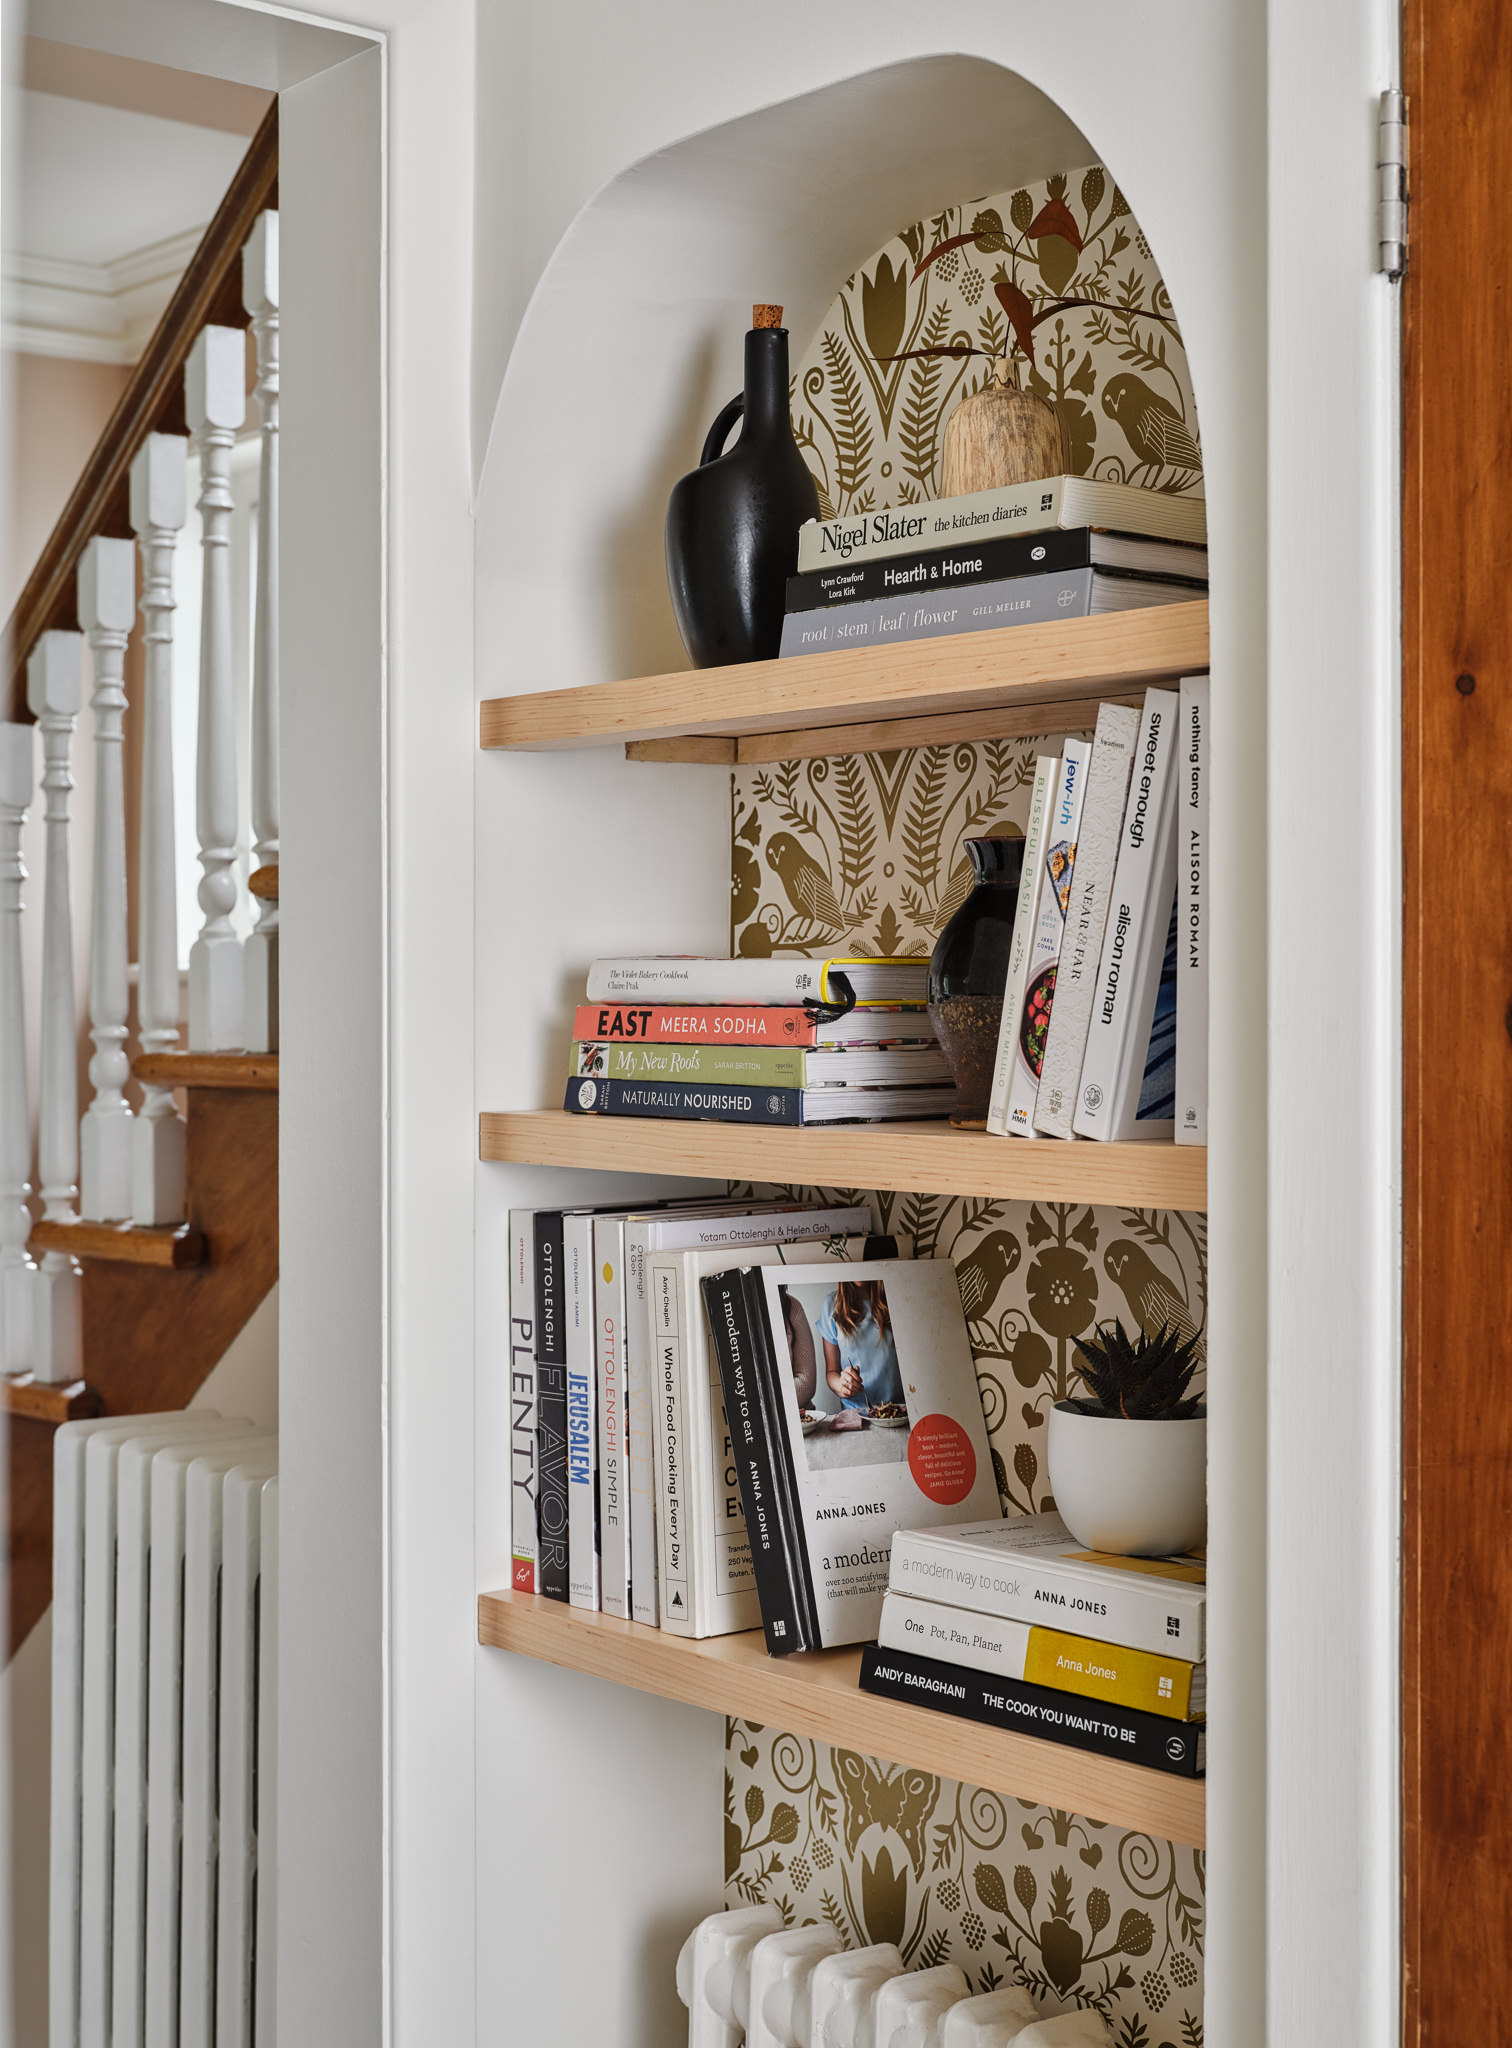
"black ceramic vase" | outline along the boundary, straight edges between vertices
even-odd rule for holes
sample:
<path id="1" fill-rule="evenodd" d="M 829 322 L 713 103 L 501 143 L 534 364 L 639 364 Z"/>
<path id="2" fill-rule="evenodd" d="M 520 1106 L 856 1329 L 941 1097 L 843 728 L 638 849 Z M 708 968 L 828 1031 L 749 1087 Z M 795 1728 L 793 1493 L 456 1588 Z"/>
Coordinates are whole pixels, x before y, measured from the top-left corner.
<path id="1" fill-rule="evenodd" d="M 793 437 L 789 413 L 787 331 L 777 325 L 756 325 L 745 337 L 745 390 L 722 411 L 709 430 L 698 467 L 677 482 L 668 502 L 665 536 L 668 583 L 680 633 L 695 668 L 774 658 L 780 646 L 787 578 L 796 571 L 799 527 L 818 516 L 818 491 Z M 732 423 L 744 413 L 740 438 L 728 453 L 719 453 Z M 780 308 L 756 308 L 757 319 L 780 314 Z"/>
<path id="2" fill-rule="evenodd" d="M 973 872 L 972 892 L 944 926 L 930 959 L 927 1006 L 957 1087 L 957 1104 L 950 1121 L 959 1128 L 985 1128 L 999 1033 L 1023 858 L 1024 839 L 1016 836 L 965 840 Z"/>

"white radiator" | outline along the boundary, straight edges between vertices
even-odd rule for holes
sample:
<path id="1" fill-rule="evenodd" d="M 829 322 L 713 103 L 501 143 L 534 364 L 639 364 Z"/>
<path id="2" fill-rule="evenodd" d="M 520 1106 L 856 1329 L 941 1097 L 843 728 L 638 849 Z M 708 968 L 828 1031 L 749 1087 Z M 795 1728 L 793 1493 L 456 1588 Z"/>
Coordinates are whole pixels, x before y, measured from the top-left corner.
<path id="1" fill-rule="evenodd" d="M 55 1439 L 50 1968 L 50 2048 L 271 2048 L 271 1914 L 259 1920 L 258 1802 L 271 1783 L 275 1717 L 266 1683 L 273 1660 L 261 1648 L 270 1613 L 278 1443 L 246 1423 L 199 1411 L 65 1424 Z"/>

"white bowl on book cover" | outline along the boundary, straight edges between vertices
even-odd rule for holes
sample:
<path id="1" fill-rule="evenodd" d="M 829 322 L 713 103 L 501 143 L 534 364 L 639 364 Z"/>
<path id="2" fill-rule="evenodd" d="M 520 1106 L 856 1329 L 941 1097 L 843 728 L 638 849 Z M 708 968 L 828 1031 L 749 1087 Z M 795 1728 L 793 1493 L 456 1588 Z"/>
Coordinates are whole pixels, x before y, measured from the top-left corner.
<path id="1" fill-rule="evenodd" d="M 1078 1542 L 1089 1549 L 1129 1556 L 1158 1557 L 1178 1555 L 1203 1543 L 1206 1532 L 1206 1418 L 1142 1420 L 1086 1414 L 1067 1401 L 1051 1408 L 1048 1433 L 1049 1479 L 1056 1509 Z"/>

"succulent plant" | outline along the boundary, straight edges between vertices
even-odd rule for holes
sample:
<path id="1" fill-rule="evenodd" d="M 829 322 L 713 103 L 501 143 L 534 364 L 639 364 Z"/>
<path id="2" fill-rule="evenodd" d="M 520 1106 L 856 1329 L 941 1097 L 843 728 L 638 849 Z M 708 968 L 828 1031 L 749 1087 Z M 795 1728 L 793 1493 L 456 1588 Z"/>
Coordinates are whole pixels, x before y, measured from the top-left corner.
<path id="1" fill-rule="evenodd" d="M 1086 1415 L 1130 1419 L 1189 1419 L 1201 1413 L 1202 1394 L 1189 1395 L 1187 1391 L 1199 1363 L 1197 1336 L 1183 1341 L 1178 1330 L 1165 1323 L 1154 1335 L 1143 1332 L 1132 1338 L 1117 1319 L 1111 1325 L 1099 1323 L 1091 1341 L 1074 1340 L 1080 1359 L 1079 1370 L 1091 1397 L 1074 1397 L 1067 1405 Z"/>

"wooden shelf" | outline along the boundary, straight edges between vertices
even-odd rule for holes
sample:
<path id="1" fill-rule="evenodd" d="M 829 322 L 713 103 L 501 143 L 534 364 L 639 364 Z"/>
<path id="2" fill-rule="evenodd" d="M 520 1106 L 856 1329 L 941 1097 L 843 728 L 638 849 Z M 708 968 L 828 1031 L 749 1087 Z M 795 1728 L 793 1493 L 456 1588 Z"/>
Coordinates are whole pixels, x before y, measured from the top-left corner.
<path id="1" fill-rule="evenodd" d="M 789 758 L 803 754 L 870 751 L 962 738 L 1008 737 L 1044 729 L 1043 708 L 1054 705 L 1062 722 L 1091 723 L 1097 703 L 1208 666 L 1208 606 L 1201 600 L 1095 617 L 666 675 L 486 700 L 481 706 L 480 737 L 483 748 L 554 751 L 623 742 L 635 757 L 721 763 Z"/>
<path id="2" fill-rule="evenodd" d="M 57 1250 L 77 1259 L 94 1258 L 117 1263 L 180 1269 L 196 1267 L 204 1262 L 205 1246 L 202 1235 L 188 1225 L 162 1226 L 43 1220 L 33 1225 L 27 1245 L 34 1254 Z"/>
<path id="3" fill-rule="evenodd" d="M 39 1382 L 30 1372 L 0 1379 L 4 1392 L 4 1406 L 9 1415 L 54 1425 L 97 1415 L 101 1405 L 99 1395 L 81 1379 L 68 1383 Z"/>
<path id="4" fill-rule="evenodd" d="M 230 1054 L 177 1052 L 140 1055 L 133 1061 L 132 1072 L 138 1080 L 161 1087 L 178 1088 L 200 1087 L 274 1092 L 278 1090 L 279 1059 L 277 1054 Z"/>
<path id="5" fill-rule="evenodd" d="M 952 1129 L 942 1122 L 799 1128 L 575 1115 L 564 1110 L 481 1114 L 480 1157 L 485 1161 L 798 1185 L 1098 1203 L 1193 1211 L 1206 1208 L 1206 1149 L 1169 1144 L 1117 1144 L 1006 1139 Z"/>
<path id="6" fill-rule="evenodd" d="M 759 1631 L 698 1642 L 540 1598 L 504 1591 L 479 1597 L 479 1642 L 726 1715 L 730 1715 L 1193 1847 L 1204 1843 L 1204 1784 L 863 1693 L 858 1687 L 859 1650 L 837 1650 L 770 1659 Z"/>

